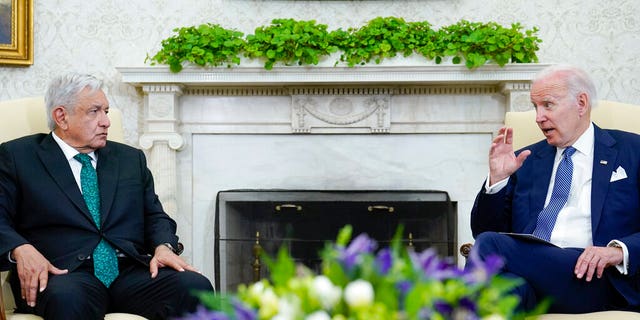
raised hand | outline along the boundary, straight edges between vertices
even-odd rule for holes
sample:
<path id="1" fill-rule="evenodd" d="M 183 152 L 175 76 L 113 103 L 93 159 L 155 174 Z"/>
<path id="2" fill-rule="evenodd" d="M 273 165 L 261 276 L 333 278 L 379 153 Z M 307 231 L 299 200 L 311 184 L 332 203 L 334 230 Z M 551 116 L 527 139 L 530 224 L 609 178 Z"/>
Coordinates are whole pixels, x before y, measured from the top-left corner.
<path id="1" fill-rule="evenodd" d="M 528 150 L 523 150 L 516 158 L 513 148 L 513 128 L 502 127 L 492 142 L 489 154 L 490 180 L 488 185 L 492 185 L 510 176 L 521 167 L 525 160 L 532 152 Z"/>

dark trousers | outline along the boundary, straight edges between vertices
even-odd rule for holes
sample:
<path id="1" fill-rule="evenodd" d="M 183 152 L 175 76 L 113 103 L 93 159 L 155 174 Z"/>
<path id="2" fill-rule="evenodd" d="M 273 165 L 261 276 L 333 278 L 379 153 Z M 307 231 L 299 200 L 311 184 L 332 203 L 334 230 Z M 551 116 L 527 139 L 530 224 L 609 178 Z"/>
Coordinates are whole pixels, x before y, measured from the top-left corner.
<path id="1" fill-rule="evenodd" d="M 529 311 L 546 297 L 551 298 L 552 303 L 549 312 L 564 313 L 582 313 L 625 308 L 627 304 L 625 300 L 610 283 L 609 278 L 611 274 L 620 272 L 613 267 L 606 268 L 602 278 L 598 279 L 595 275 L 590 282 L 576 277 L 574 273 L 575 264 L 583 249 L 573 248 L 559 248 L 552 245 L 519 239 L 506 235 L 493 232 L 485 232 L 478 236 L 473 246 L 472 253 L 478 255 L 482 261 L 491 254 L 503 257 L 505 264 L 502 271 L 502 275 L 521 278 L 526 282 L 514 291 L 521 299 L 521 308 Z M 471 260 L 467 264 L 473 264 Z"/>
<path id="2" fill-rule="evenodd" d="M 38 294 L 36 307 L 32 308 L 27 306 L 24 300 L 20 299 L 20 289 L 15 270 L 12 272 L 11 283 L 15 298 L 18 312 L 37 314 L 48 320 L 63 319 L 103 319 L 106 313 L 119 312 L 137 314 L 149 319 L 163 319 L 180 316 L 187 312 L 193 312 L 200 301 L 193 295 L 193 291 L 213 290 L 212 286 L 208 279 L 199 273 L 187 271 L 179 272 L 169 268 L 161 268 L 155 279 L 151 279 L 148 267 L 128 259 L 119 259 L 120 267 L 120 274 L 108 289 L 93 275 L 93 266 L 91 260 L 85 261 L 81 267 L 68 274 L 56 276 L 50 275 L 46 290 Z"/>

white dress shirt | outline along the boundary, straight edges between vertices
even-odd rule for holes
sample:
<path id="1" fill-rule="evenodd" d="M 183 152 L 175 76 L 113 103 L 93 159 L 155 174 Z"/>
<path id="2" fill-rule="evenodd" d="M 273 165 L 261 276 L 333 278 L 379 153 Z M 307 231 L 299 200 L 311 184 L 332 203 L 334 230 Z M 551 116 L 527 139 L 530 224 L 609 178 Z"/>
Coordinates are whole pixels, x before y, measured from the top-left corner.
<path id="1" fill-rule="evenodd" d="M 572 146 L 577 150 L 572 157 L 574 168 L 572 178 L 570 194 L 566 203 L 559 213 L 550 238 L 550 242 L 562 248 L 572 247 L 577 248 L 585 248 L 593 244 L 591 218 L 591 200 L 593 163 L 594 155 L 594 127 L 592 123 Z M 562 158 L 562 154 L 565 148 L 557 148 L 556 155 L 544 207 L 548 205 L 554 185 L 557 168 Z M 623 248 L 624 257 L 623 264 L 616 266 L 621 273 L 626 274 L 628 263 L 628 251 L 624 243 L 613 239 L 608 246 L 618 245 Z M 485 187 L 485 193 L 493 194 L 498 192 L 507 185 L 509 177 L 491 186 L 488 178 Z"/>
<path id="2" fill-rule="evenodd" d="M 74 148 L 70 146 L 55 134 L 55 132 L 52 132 L 52 135 L 57 144 L 59 145 L 63 152 L 69 164 L 74 176 L 76 182 L 81 192 L 82 192 L 81 184 L 80 179 L 80 173 L 82 168 L 82 164 L 73 157 L 80 153 Z M 97 167 L 97 157 L 94 152 L 90 152 L 92 153 L 88 153 L 92 161 L 91 162 L 94 169 Z"/>

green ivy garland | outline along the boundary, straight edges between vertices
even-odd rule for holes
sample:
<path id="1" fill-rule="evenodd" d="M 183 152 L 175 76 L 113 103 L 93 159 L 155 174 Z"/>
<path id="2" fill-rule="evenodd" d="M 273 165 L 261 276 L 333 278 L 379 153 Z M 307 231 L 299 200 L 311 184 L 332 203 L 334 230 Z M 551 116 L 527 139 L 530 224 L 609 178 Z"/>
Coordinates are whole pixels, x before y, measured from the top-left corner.
<path id="1" fill-rule="evenodd" d="M 265 69 L 270 70 L 278 63 L 285 65 L 317 65 L 320 60 L 335 52 L 341 51 L 340 59 L 335 64 L 342 62 L 351 67 L 373 62 L 378 64 L 385 59 L 401 55 L 405 57 L 417 54 L 440 65 L 444 57 L 451 57 L 454 64 L 464 63 L 470 70 L 490 62 L 503 66 L 508 63 L 529 63 L 538 61 L 536 53 L 542 40 L 537 37 L 538 27 L 526 30 L 517 22 L 506 28 L 494 22 L 471 22 L 464 20 L 435 30 L 427 21 L 409 22 L 397 17 L 378 17 L 359 28 L 340 29 L 328 31 L 327 25 L 317 24 L 314 20 L 302 21 L 291 19 L 274 19 L 270 25 L 256 28 L 254 34 L 245 35 L 241 32 L 224 28 L 216 24 L 203 24 L 199 26 L 177 28 L 173 30 L 176 34 L 162 41 L 160 50 L 152 56 L 146 55 L 151 64 L 167 64 L 172 72 L 179 72 L 186 63 L 202 66 L 225 66 L 240 65 L 240 57 L 263 60 Z"/>

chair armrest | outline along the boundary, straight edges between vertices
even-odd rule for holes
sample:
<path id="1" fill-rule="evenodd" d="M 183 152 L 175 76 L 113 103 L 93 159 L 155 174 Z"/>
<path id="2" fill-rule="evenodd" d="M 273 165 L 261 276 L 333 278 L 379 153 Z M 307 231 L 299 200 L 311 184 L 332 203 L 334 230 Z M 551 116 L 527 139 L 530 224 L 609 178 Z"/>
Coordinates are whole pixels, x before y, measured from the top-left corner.
<path id="1" fill-rule="evenodd" d="M 5 312 L 5 307 L 3 295 L 3 290 L 5 273 L 4 272 L 0 274 L 0 277 L 3 279 L 0 279 L 0 320 L 6 320 Z"/>
<path id="2" fill-rule="evenodd" d="M 465 258 L 465 261 L 468 257 L 470 252 L 473 245 L 472 243 L 466 243 L 462 245 L 461 245 L 459 250 L 461 255 Z"/>

